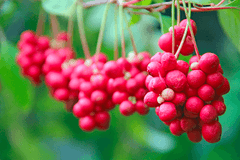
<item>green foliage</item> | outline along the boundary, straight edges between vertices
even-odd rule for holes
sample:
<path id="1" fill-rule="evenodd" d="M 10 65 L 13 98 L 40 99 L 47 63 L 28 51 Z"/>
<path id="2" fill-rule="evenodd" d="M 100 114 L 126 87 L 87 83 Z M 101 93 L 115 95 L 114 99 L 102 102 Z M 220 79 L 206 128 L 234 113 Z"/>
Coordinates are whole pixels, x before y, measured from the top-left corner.
<path id="1" fill-rule="evenodd" d="M 172 20 L 170 16 L 163 15 L 160 13 L 150 13 L 150 15 L 154 17 L 159 21 L 161 29 L 163 33 L 163 34 L 169 32 L 169 29 L 172 25 Z M 176 22 L 175 20 L 175 24 L 176 26 Z"/>
<path id="2" fill-rule="evenodd" d="M 240 36 L 239 38 L 240 32 L 240 21 L 239 10 L 223 10 L 218 12 L 218 17 L 222 27 L 228 36 L 232 41 L 233 43 L 240 52 Z"/>
<path id="3" fill-rule="evenodd" d="M 211 0 L 188 0 L 193 3 L 201 4 L 205 5 L 213 3 L 213 1 Z"/>
<path id="4" fill-rule="evenodd" d="M 133 25 L 137 23 L 141 20 L 141 16 L 139 15 L 133 14 L 132 13 L 131 18 L 129 22 L 129 25 Z"/>
<path id="5" fill-rule="evenodd" d="M 139 2 L 134 5 L 150 5 L 152 2 L 152 0 L 143 0 Z"/>

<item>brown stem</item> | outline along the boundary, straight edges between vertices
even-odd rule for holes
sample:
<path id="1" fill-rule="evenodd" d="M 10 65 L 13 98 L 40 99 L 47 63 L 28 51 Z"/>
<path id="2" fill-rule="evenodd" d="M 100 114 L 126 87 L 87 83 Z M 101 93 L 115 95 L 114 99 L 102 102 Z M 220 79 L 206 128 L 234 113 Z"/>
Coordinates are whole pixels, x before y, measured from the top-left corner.
<path id="1" fill-rule="evenodd" d="M 191 12 L 204 12 L 215 11 L 225 9 L 236 9 L 240 10 L 240 8 L 236 7 L 202 7 L 201 9 L 193 8 L 192 7 Z M 180 9 L 183 10 L 185 10 L 183 9 L 185 8 L 180 6 Z"/>
<path id="2" fill-rule="evenodd" d="M 67 42 L 67 47 L 72 48 L 72 40 L 73 26 L 74 26 L 73 23 L 73 16 L 70 16 L 68 20 L 68 30 L 67 34 L 69 37 L 68 41 Z"/>
<path id="3" fill-rule="evenodd" d="M 115 32 L 114 30 L 115 34 L 114 51 L 114 60 L 116 61 L 118 58 L 118 53 L 119 55 L 118 48 L 118 36 L 117 23 L 118 25 L 117 19 L 118 11 L 118 7 L 116 4 L 115 8 L 114 17 L 115 27 Z"/>
<path id="4" fill-rule="evenodd" d="M 133 0 L 128 2 L 123 3 L 123 7 L 128 7 L 128 6 L 139 2 L 143 0 Z"/>
<path id="5" fill-rule="evenodd" d="M 44 27 L 45 17 L 44 10 L 41 8 L 40 8 L 38 20 L 36 32 L 36 35 L 39 36 L 43 34 L 44 29 L 45 25 Z"/>
<path id="6" fill-rule="evenodd" d="M 52 15 L 51 13 L 50 17 L 51 21 L 52 30 L 54 37 L 55 38 L 56 38 L 58 33 L 59 33 L 59 25 L 56 15 Z"/>

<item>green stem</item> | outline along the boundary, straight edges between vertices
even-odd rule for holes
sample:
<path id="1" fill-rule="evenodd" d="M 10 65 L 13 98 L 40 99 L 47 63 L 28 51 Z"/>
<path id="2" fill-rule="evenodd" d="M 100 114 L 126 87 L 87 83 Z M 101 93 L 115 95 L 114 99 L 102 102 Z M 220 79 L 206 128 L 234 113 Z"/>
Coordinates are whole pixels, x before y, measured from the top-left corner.
<path id="1" fill-rule="evenodd" d="M 39 13 L 37 27 L 36 31 L 36 35 L 39 36 L 43 34 L 44 28 L 45 17 L 45 13 L 42 7 L 41 6 Z"/>
<path id="2" fill-rule="evenodd" d="M 72 40 L 73 26 L 74 26 L 73 23 L 73 19 L 75 12 L 76 8 L 74 7 L 71 13 L 71 14 L 68 19 L 68 33 L 67 31 L 69 38 L 67 42 L 67 47 L 72 48 Z"/>
<path id="3" fill-rule="evenodd" d="M 188 21 L 186 26 L 185 29 L 183 36 L 181 40 L 181 42 L 177 50 L 175 55 L 176 59 L 178 59 L 181 49 L 184 43 L 186 38 L 189 25 L 189 23 Z"/>
<path id="4" fill-rule="evenodd" d="M 86 38 L 84 29 L 83 18 L 83 8 L 82 3 L 79 2 L 77 6 L 77 17 L 79 30 L 80 38 L 82 45 L 84 53 L 84 54 L 87 59 L 90 58 L 90 53 Z"/>
<path id="5" fill-rule="evenodd" d="M 50 17 L 52 30 L 54 37 L 55 38 L 56 38 L 58 33 L 59 33 L 59 25 L 56 15 L 51 15 L 50 13 Z"/>
<path id="6" fill-rule="evenodd" d="M 177 24 L 179 27 L 180 19 L 180 5 L 179 0 L 177 0 Z"/>
<path id="7" fill-rule="evenodd" d="M 189 18 L 191 18 L 191 3 L 188 3 L 188 8 L 189 10 L 188 15 L 189 13 Z"/>
<path id="8" fill-rule="evenodd" d="M 162 17 L 162 15 L 159 11 L 160 24 L 162 34 L 164 34 L 164 27 Z"/>
<path id="9" fill-rule="evenodd" d="M 133 35 L 129 24 L 128 23 L 126 16 L 124 15 L 125 22 L 127 26 L 130 37 L 130 38 L 132 45 L 134 53 L 137 54 L 138 53 L 137 50 Z"/>
<path id="10" fill-rule="evenodd" d="M 123 0 L 118 1 L 120 2 L 119 9 L 119 14 L 120 22 L 120 26 L 121 40 L 122 53 L 122 57 L 125 58 L 126 58 L 125 43 L 124 33 L 123 18 L 123 7 L 122 3 L 123 5 Z"/>
<path id="11" fill-rule="evenodd" d="M 172 3 L 172 31 L 173 29 L 172 36 L 172 52 L 174 55 L 175 43 L 175 32 L 174 28 L 175 18 L 175 0 L 173 0 Z"/>
<path id="12" fill-rule="evenodd" d="M 190 19 L 189 14 L 188 14 L 186 5 L 185 0 L 182 0 L 184 8 L 185 14 L 188 20 L 190 30 L 192 41 L 193 42 L 195 51 L 199 61 L 200 58 L 200 55 L 197 47 L 196 42 L 193 31 L 190 21 Z M 191 10 L 188 11 L 191 12 Z"/>
<path id="13" fill-rule="evenodd" d="M 95 54 L 99 54 L 101 50 L 101 47 L 104 34 L 104 30 L 106 25 L 107 17 L 110 6 L 110 2 L 109 1 L 106 5 L 105 11 L 104 12 L 102 21 L 99 34 L 98 39 L 97 46 Z"/>
<path id="14" fill-rule="evenodd" d="M 118 50 L 118 36 L 117 23 L 118 25 L 117 19 L 118 11 L 118 7 L 116 4 L 115 9 L 114 17 L 115 25 L 115 35 L 114 50 L 114 60 L 116 61 L 118 58 L 118 53 L 119 55 Z"/>

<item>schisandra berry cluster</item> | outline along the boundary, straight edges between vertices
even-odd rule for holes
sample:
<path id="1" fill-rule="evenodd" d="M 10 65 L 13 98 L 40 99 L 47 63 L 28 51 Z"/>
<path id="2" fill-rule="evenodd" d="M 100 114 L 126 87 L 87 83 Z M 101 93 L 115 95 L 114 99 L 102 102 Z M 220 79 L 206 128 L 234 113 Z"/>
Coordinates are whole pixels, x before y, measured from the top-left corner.
<path id="1" fill-rule="evenodd" d="M 151 107 L 155 108 L 156 113 L 163 122 L 170 127 L 170 130 L 173 135 L 179 136 L 185 132 L 187 133 L 189 140 L 196 143 L 201 141 L 203 137 L 208 143 L 215 143 L 220 140 L 222 131 L 221 125 L 217 118 L 225 113 L 226 109 L 222 95 L 223 95 L 229 92 L 230 88 L 228 80 L 222 75 L 223 71 L 220 65 L 219 60 L 217 55 L 212 53 L 205 53 L 200 57 L 194 56 L 190 59 L 189 64 L 186 62 L 175 58 L 174 54 L 167 52 L 162 53 L 158 52 L 152 57 L 147 69 L 149 74 L 146 79 L 145 83 L 149 91 L 144 98 L 144 103 Z M 161 36 L 159 42 L 161 42 L 163 38 Z M 189 73 L 189 65 L 192 70 Z"/>

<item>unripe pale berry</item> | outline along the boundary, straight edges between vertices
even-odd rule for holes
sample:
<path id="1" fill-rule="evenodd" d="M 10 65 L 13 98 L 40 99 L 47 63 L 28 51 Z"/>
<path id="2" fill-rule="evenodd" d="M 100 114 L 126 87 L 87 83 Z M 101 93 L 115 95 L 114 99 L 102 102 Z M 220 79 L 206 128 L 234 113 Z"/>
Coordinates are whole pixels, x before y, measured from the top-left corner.
<path id="1" fill-rule="evenodd" d="M 180 71 L 186 75 L 187 75 L 189 70 L 189 66 L 188 63 L 182 60 L 177 60 L 177 64 L 176 69 Z"/>
<path id="2" fill-rule="evenodd" d="M 205 102 L 211 101 L 213 100 L 215 96 L 215 92 L 213 88 L 209 85 L 207 84 L 205 84 L 201 86 L 198 90 L 198 95 L 202 100 L 207 101 Z"/>
<path id="3" fill-rule="evenodd" d="M 135 110 L 139 113 L 137 114 L 144 115 L 148 114 L 149 110 L 149 107 L 147 105 L 146 106 L 142 100 L 140 100 L 136 102 L 135 107 L 137 109 Z"/>
<path id="4" fill-rule="evenodd" d="M 199 98 L 197 97 L 190 97 L 187 101 L 185 106 L 187 111 L 188 111 L 194 114 L 199 114 L 204 105 L 203 101 Z"/>
<path id="5" fill-rule="evenodd" d="M 160 94 L 166 87 L 166 85 L 164 79 L 157 77 L 153 77 L 155 78 L 152 78 L 148 86 L 149 90 L 154 92 L 158 94 Z"/>
<path id="6" fill-rule="evenodd" d="M 170 130 L 173 135 L 178 136 L 179 136 L 184 133 L 184 132 L 181 127 L 180 122 L 180 120 L 176 119 L 177 120 L 173 120 L 170 125 Z"/>
<path id="7" fill-rule="evenodd" d="M 170 71 L 175 69 L 177 65 L 177 61 L 174 55 L 175 54 L 165 52 L 162 56 L 161 58 L 161 62 L 162 68 L 166 71 Z"/>
<path id="8" fill-rule="evenodd" d="M 167 121 L 166 122 L 174 120 L 177 116 L 177 112 L 176 108 L 174 104 L 170 102 L 164 102 L 164 103 L 160 105 L 159 113 L 158 114 L 159 118 L 163 121 Z"/>
<path id="9" fill-rule="evenodd" d="M 205 123 L 209 123 L 217 118 L 218 114 L 217 115 L 217 110 L 211 105 L 206 105 L 201 109 L 200 114 L 200 119 Z"/>
<path id="10" fill-rule="evenodd" d="M 224 82 L 224 78 L 222 74 L 219 72 L 215 72 L 215 73 L 207 75 L 207 84 L 208 84 L 214 88 L 216 88 L 214 89 L 218 88 L 222 86 Z"/>
<path id="11" fill-rule="evenodd" d="M 219 59 L 217 55 L 212 53 L 206 53 L 202 55 L 199 61 L 199 66 L 201 70 L 208 74 L 210 74 L 216 72 L 218 68 L 219 64 Z"/>
<path id="12" fill-rule="evenodd" d="M 225 106 L 224 102 L 216 100 L 212 102 L 211 105 L 217 110 L 218 116 L 220 116 L 224 114 L 226 110 L 226 104 Z"/>
<path id="13" fill-rule="evenodd" d="M 198 62 L 199 61 L 197 56 L 195 55 L 196 56 L 192 56 L 189 61 L 189 62 L 190 67 L 193 62 Z"/>
<path id="14" fill-rule="evenodd" d="M 195 143 L 197 143 L 201 141 L 202 139 L 202 134 L 201 129 L 197 127 L 198 128 L 194 128 L 193 130 L 187 132 L 187 137 L 188 135 L 189 140 Z"/>
<path id="15" fill-rule="evenodd" d="M 204 124 L 202 127 L 202 135 L 205 140 L 210 143 L 215 143 L 219 141 L 220 141 L 221 136 L 222 132 L 222 128 L 221 124 L 218 121 L 214 121 L 208 124 Z"/>
<path id="16" fill-rule="evenodd" d="M 228 80 L 226 80 L 228 79 L 224 77 L 224 82 L 222 86 L 220 88 L 216 89 L 216 94 L 218 95 L 222 95 L 227 94 L 230 90 L 230 85 Z"/>
<path id="17" fill-rule="evenodd" d="M 163 90 L 161 94 L 162 98 L 166 101 L 170 101 L 174 99 L 175 93 L 171 88 L 167 88 Z"/>
<path id="18" fill-rule="evenodd" d="M 204 72 L 200 70 L 194 70 L 190 72 L 189 72 L 187 76 L 187 81 L 190 87 L 194 88 L 198 88 L 204 84 L 206 80 L 206 76 Z"/>
<path id="19" fill-rule="evenodd" d="M 193 62 L 190 66 L 191 69 L 194 70 L 199 70 L 200 69 L 199 64 L 198 62 Z"/>
<path id="20" fill-rule="evenodd" d="M 82 130 L 89 132 L 93 130 L 96 126 L 95 119 L 91 116 L 86 116 L 84 117 L 79 119 L 79 125 Z"/>
<path id="21" fill-rule="evenodd" d="M 174 91 L 179 92 L 183 91 L 185 88 L 187 84 L 187 79 L 185 75 L 186 74 L 184 74 L 181 72 L 177 70 L 172 70 L 174 71 L 170 71 L 166 76 L 166 80 L 165 80 L 168 87 L 172 88 Z"/>
<path id="22" fill-rule="evenodd" d="M 129 116 L 133 114 L 135 111 L 136 110 L 134 104 L 131 102 L 127 100 L 125 101 L 124 101 L 120 104 L 119 109 L 121 114 L 125 116 Z"/>
<path id="23" fill-rule="evenodd" d="M 197 126 L 197 122 L 196 119 L 186 118 L 188 117 L 183 117 L 180 122 L 181 126 L 182 129 L 186 132 L 190 131 L 196 127 Z"/>
<path id="24" fill-rule="evenodd" d="M 158 94 L 155 93 L 151 91 L 147 93 L 144 98 L 144 102 L 147 106 L 152 107 L 157 107 L 159 103 L 158 104 L 157 97 L 158 99 Z"/>

